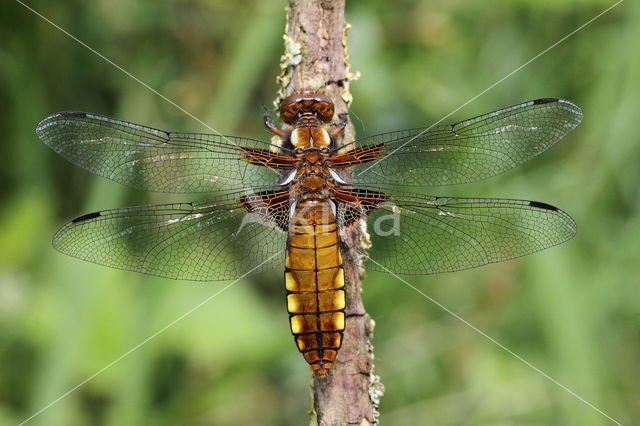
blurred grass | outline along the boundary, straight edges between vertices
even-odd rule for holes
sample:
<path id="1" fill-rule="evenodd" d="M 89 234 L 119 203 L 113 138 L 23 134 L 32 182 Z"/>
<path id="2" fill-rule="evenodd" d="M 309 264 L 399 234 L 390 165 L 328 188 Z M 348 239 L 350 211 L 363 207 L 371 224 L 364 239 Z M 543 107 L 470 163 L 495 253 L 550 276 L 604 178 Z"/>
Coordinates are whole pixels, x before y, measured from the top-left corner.
<path id="1" fill-rule="evenodd" d="M 463 272 L 407 280 L 624 424 L 640 418 L 640 312 L 638 259 L 640 255 L 638 103 L 640 98 L 639 3 L 627 1 L 445 121 L 454 121 L 528 99 L 549 96 L 566 97 L 584 108 L 584 124 L 555 148 L 526 165 L 489 181 L 453 188 L 434 188 L 433 194 L 516 197 L 546 201 L 567 210 L 579 223 L 579 234 L 572 242 L 526 258 Z M 207 130 L 13 1 L 6 3 L 0 16 L 0 159 L 0 424 L 16 424 L 97 371 L 225 285 L 169 281 L 101 267 L 62 256 L 50 247 L 50 237 L 66 219 L 91 210 L 176 199 L 168 196 L 138 192 L 92 176 L 58 158 L 35 138 L 35 123 L 52 112 L 71 109 L 91 111 L 158 127 L 189 131 Z M 31 424 L 53 425 L 224 424 L 299 424 L 307 422 L 309 371 L 289 337 L 280 270 L 235 285 L 34 419 Z M 433 123 L 610 5 L 600 0 L 525 1 L 353 1 L 348 2 L 351 67 L 362 72 L 362 80 L 352 85 L 354 122 L 360 135 Z M 274 94 L 284 23 L 283 2 L 165 1 L 63 2 L 29 1 L 37 10 L 222 133 L 266 138 L 260 104 L 270 105 Z M 485 425 L 604 425 L 610 422 L 392 277 L 371 272 L 365 280 L 364 301 L 376 324 L 376 368 L 388 390 L 381 404 L 382 424 Z"/>

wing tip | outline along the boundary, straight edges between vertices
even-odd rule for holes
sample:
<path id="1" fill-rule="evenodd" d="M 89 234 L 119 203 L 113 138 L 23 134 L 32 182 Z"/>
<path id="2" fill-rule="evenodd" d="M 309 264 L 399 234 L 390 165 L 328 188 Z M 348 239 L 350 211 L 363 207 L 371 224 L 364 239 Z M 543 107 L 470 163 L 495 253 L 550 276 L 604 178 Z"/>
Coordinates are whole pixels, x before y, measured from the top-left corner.
<path id="1" fill-rule="evenodd" d="M 571 109 L 574 115 L 574 121 L 571 126 L 571 130 L 575 129 L 581 123 L 584 116 L 582 108 L 570 101 L 565 99 L 552 97 L 548 97 L 546 98 L 541 98 L 533 100 L 533 105 L 540 105 L 549 104 L 553 103 L 564 104 L 564 107 Z"/>
<path id="2" fill-rule="evenodd" d="M 578 230 L 578 226 L 574 219 L 567 213 L 561 209 L 557 207 L 547 203 L 536 201 L 529 201 L 529 206 L 531 207 L 556 213 L 563 217 L 565 221 L 565 225 L 568 227 L 570 235 L 557 244 L 559 244 L 568 241 L 576 235 Z"/>
<path id="3" fill-rule="evenodd" d="M 36 133 L 39 137 L 43 137 L 43 132 L 50 122 L 62 117 L 66 117 L 87 118 L 87 112 L 75 111 L 62 111 L 48 116 L 44 118 L 37 124 L 36 129 Z"/>

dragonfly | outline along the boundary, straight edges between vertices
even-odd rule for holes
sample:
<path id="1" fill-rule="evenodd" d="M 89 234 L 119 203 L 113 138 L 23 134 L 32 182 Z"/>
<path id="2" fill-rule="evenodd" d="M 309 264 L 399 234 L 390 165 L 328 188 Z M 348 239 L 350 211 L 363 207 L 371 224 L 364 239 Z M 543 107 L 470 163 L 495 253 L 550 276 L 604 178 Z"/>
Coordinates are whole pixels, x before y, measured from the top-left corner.
<path id="1" fill-rule="evenodd" d="M 281 127 L 272 122 L 267 109 L 263 123 L 276 137 L 273 143 L 244 137 L 167 131 L 90 113 L 67 110 L 44 118 L 36 128 L 37 137 L 61 156 L 92 173 L 140 190 L 180 193 L 207 193 L 208 197 L 199 201 L 119 208 L 88 213 L 68 221 L 55 234 L 52 245 L 61 252 L 97 264 L 174 279 L 211 281 L 239 279 L 283 265 L 290 330 L 296 345 L 316 375 L 327 375 L 342 343 L 345 326 L 345 283 L 341 231 L 364 224 L 369 242 L 362 252 L 365 269 L 396 274 L 432 274 L 457 271 L 523 256 L 564 242 L 576 235 L 577 225 L 565 211 L 544 202 L 514 199 L 446 197 L 423 194 L 422 188 L 475 182 L 503 173 L 543 153 L 577 127 L 583 118 L 582 110 L 571 101 L 555 98 L 542 98 L 514 105 L 456 123 L 395 131 L 361 138 L 340 146 L 336 143 L 348 122 L 348 114 L 335 114 L 335 105 L 327 95 L 309 89 L 294 90 L 280 105 Z M 405 187 L 416 187 L 415 192 L 407 192 Z"/>

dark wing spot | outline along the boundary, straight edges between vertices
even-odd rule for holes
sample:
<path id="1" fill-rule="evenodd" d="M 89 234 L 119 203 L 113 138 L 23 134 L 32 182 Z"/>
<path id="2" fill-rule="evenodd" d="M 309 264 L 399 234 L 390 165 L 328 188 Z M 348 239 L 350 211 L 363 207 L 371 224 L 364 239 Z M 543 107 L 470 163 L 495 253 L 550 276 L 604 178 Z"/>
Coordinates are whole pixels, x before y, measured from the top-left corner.
<path id="1" fill-rule="evenodd" d="M 533 101 L 534 105 L 538 105 L 543 104 L 558 102 L 559 100 L 559 98 L 541 98 Z"/>
<path id="2" fill-rule="evenodd" d="M 558 211 L 558 208 L 549 204 L 541 202 L 533 201 L 532 200 L 529 204 L 531 207 L 540 208 L 542 209 L 554 211 Z"/>
<path id="3" fill-rule="evenodd" d="M 101 213 L 99 212 L 93 212 L 78 217 L 73 219 L 72 222 L 72 223 L 76 223 L 100 217 Z"/>
<path id="4" fill-rule="evenodd" d="M 80 117 L 86 117 L 86 113 L 82 112 L 74 111 L 65 111 L 58 114 L 61 116 Z"/>

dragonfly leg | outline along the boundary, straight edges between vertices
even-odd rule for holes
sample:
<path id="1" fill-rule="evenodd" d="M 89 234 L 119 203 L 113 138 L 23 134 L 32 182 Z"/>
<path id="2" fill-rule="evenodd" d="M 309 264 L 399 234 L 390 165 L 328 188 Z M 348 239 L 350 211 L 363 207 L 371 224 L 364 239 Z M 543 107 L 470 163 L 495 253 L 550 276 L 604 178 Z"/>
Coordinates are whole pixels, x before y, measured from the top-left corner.
<path id="1" fill-rule="evenodd" d="M 268 130 L 280 137 L 280 138 L 285 139 L 288 137 L 288 132 L 280 128 L 273 123 L 270 119 L 271 112 L 267 107 L 263 105 L 264 110 L 265 108 L 264 119 L 264 123 Z"/>
<path id="2" fill-rule="evenodd" d="M 345 127 L 347 123 L 348 119 L 348 114 L 346 113 L 342 113 L 338 115 L 341 120 L 330 132 L 331 137 L 334 137 L 338 135 Z"/>

